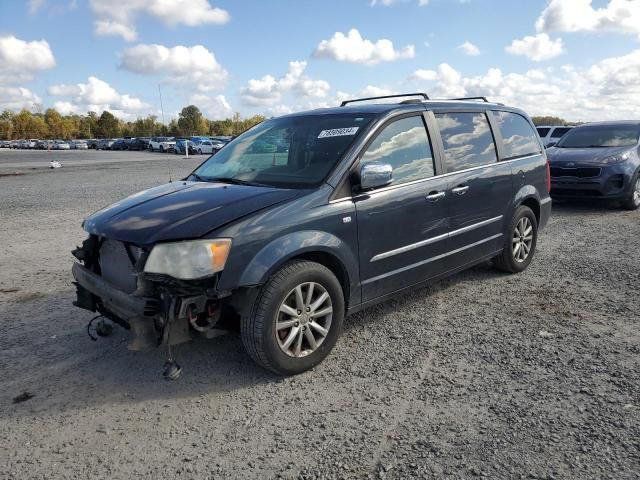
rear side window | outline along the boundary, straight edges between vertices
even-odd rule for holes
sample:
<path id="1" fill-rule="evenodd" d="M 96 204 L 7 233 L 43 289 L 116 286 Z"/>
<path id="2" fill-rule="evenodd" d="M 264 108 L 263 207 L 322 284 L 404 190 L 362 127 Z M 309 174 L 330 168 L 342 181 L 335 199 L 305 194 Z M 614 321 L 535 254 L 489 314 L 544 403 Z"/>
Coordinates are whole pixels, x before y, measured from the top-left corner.
<path id="1" fill-rule="evenodd" d="M 485 113 L 481 112 L 465 113 L 457 113 L 435 114 L 438 126 L 442 137 L 445 153 L 445 160 L 448 172 L 453 172 L 497 162 L 496 151 L 493 136 Z"/>
<path id="2" fill-rule="evenodd" d="M 565 135 L 572 128 L 568 127 L 555 128 L 551 135 L 551 138 L 559 138 Z"/>
<path id="3" fill-rule="evenodd" d="M 546 137 L 550 130 L 550 128 L 538 128 L 536 129 L 540 137 Z"/>
<path id="4" fill-rule="evenodd" d="M 541 148 L 536 135 L 532 127 L 524 117 L 515 113 L 502 111 L 493 111 L 494 115 L 496 119 L 502 136 L 505 155 L 505 159 L 510 159 L 528 155 L 536 154 L 541 152 Z"/>
<path id="5" fill-rule="evenodd" d="M 398 120 L 385 127 L 368 147 L 361 159 L 361 163 L 376 162 L 390 164 L 393 168 L 393 184 L 403 183 L 416 180 L 432 177 L 435 173 L 431 146 L 422 116 L 413 116 Z"/>

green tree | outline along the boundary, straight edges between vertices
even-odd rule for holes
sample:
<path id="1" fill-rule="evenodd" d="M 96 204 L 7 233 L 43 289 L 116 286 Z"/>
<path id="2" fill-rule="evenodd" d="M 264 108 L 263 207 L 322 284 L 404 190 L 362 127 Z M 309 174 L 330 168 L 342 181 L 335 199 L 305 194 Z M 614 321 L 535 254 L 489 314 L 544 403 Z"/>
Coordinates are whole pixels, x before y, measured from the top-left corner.
<path id="1" fill-rule="evenodd" d="M 178 129 L 178 134 L 187 136 L 203 134 L 208 131 L 207 124 L 199 108 L 194 105 L 190 105 L 183 108 L 179 115 L 179 118 L 177 123 Z"/>
<path id="2" fill-rule="evenodd" d="M 553 116 L 535 116 L 531 118 L 535 126 L 546 125 L 563 126 L 569 124 L 567 121 L 559 117 Z"/>
<path id="3" fill-rule="evenodd" d="M 120 136 L 120 123 L 116 117 L 108 111 L 106 109 L 101 115 L 97 121 L 96 128 L 97 134 L 102 137 L 107 138 L 111 138 Z"/>

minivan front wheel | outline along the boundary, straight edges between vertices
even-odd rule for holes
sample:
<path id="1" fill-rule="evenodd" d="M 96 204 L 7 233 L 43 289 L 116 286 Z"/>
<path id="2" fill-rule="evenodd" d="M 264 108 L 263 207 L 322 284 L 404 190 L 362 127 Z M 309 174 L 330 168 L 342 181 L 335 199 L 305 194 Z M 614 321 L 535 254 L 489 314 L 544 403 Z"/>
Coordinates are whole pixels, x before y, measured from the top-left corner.
<path id="1" fill-rule="evenodd" d="M 254 361 L 263 367 L 282 375 L 292 375 L 304 372 L 318 364 L 330 353 L 341 332 L 344 315 L 344 298 L 341 284 L 329 269 L 319 263 L 303 260 L 296 260 L 285 265 L 273 275 L 261 289 L 250 312 L 242 317 L 241 326 L 241 336 L 245 348 Z"/>
<path id="2" fill-rule="evenodd" d="M 511 273 L 518 273 L 524 271 L 531 262 L 534 255 L 537 242 L 537 231 L 538 229 L 536 216 L 530 208 L 526 206 L 520 206 L 516 210 L 507 230 L 502 253 L 493 259 L 494 265 L 499 269 Z"/>
<path id="3" fill-rule="evenodd" d="M 629 193 L 627 197 L 622 201 L 622 205 L 624 209 L 629 210 L 637 210 L 640 206 L 640 171 L 634 175 L 632 180 Z"/>

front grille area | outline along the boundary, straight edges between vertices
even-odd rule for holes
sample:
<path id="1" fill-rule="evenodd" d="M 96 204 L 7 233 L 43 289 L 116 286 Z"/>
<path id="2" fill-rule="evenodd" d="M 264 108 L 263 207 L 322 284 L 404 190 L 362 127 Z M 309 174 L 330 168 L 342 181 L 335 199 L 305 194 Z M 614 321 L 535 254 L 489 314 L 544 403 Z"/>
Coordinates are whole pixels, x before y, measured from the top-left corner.
<path id="1" fill-rule="evenodd" d="M 104 239 L 100 247 L 99 254 L 99 261 L 101 270 L 101 274 L 104 279 L 120 290 L 126 293 L 131 293 L 136 290 L 137 282 L 134 265 L 140 255 L 140 251 L 137 247 L 127 246 L 121 242 L 110 239 Z"/>
<path id="2" fill-rule="evenodd" d="M 550 166 L 551 177 L 564 177 L 587 178 L 591 178 L 600 176 L 601 172 L 601 168 L 595 167 L 588 167 L 566 168 L 554 166 Z"/>

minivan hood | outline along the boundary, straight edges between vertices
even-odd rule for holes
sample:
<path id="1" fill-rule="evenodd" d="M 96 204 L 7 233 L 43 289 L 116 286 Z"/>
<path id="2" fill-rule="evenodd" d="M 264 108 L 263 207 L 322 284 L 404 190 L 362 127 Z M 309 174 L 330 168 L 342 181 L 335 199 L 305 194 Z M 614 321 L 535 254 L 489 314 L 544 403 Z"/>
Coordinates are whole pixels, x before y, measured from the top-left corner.
<path id="1" fill-rule="evenodd" d="M 86 219 L 83 225 L 84 229 L 90 233 L 142 246 L 146 246 L 162 241 L 198 238 L 230 222 L 256 211 L 293 198 L 301 194 L 301 190 L 295 190 L 217 183 L 181 181 L 170 183 L 137 193 L 100 210 Z"/>
<path id="2" fill-rule="evenodd" d="M 622 147 L 610 147 L 588 148 L 560 148 L 554 147 L 547 150 L 547 157 L 550 163 L 559 165 L 568 163 L 583 164 L 602 164 L 604 160 L 610 157 L 629 151 L 632 147 L 626 146 Z"/>

